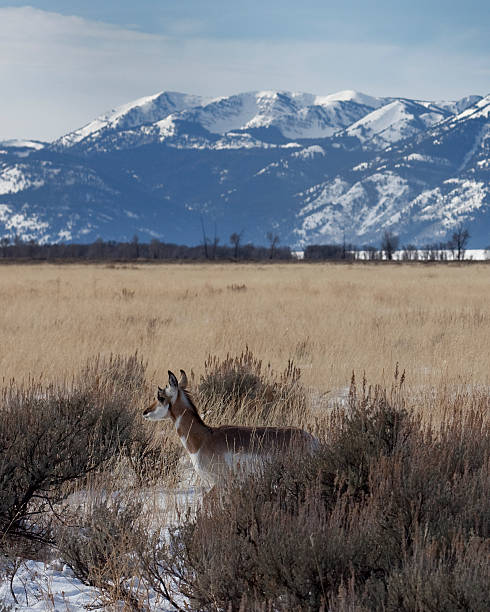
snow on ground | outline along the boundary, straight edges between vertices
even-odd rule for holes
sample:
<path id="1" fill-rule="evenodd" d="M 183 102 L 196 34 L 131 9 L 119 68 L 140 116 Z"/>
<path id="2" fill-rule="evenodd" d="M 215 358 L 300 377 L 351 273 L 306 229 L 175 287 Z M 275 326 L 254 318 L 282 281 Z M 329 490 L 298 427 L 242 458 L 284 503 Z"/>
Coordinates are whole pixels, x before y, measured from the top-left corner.
<path id="1" fill-rule="evenodd" d="M 13 610 L 38 610 L 43 611 L 47 610 L 73 612 L 85 610 L 97 602 L 98 594 L 96 590 L 81 583 L 74 575 L 69 567 L 58 562 L 47 563 L 32 561 L 24 561 L 18 570 L 12 582 L 12 590 L 7 579 L 0 581 L 0 604 L 11 606 Z"/>
<path id="2" fill-rule="evenodd" d="M 0 606 L 11 607 L 12 611 L 24 611 L 83 612 L 92 607 L 99 607 L 101 603 L 100 594 L 95 588 L 85 585 L 76 578 L 71 569 L 58 558 L 47 562 L 27 560 L 21 563 L 12 581 L 0 574 Z M 204 489 L 197 486 L 187 486 L 174 490 L 159 488 L 140 492 L 152 508 L 155 503 L 159 511 L 154 515 L 164 517 L 168 526 L 171 522 L 176 521 L 179 513 L 189 507 L 194 508 L 201 497 Z M 154 592 L 148 592 L 149 608 L 161 612 L 174 612 L 175 609 L 166 602 L 158 599 Z M 195 482 L 193 470 L 184 471 L 184 481 Z M 72 502 L 76 504 L 82 502 L 84 493 L 72 497 Z M 179 604 L 184 607 L 186 602 L 176 597 Z M 100 606 L 101 610 L 109 609 Z"/>
<path id="3" fill-rule="evenodd" d="M 485 249 L 465 249 L 464 261 L 484 261 L 490 259 L 490 252 Z M 438 250 L 438 252 L 444 254 L 445 260 L 450 261 L 456 260 L 458 256 L 450 250 L 446 249 L 444 250 Z M 415 253 L 418 261 L 424 261 L 427 256 L 426 253 L 426 249 L 417 249 Z M 404 261 L 405 252 L 401 250 L 393 252 L 393 259 L 399 261 Z M 360 250 L 356 254 L 358 259 L 370 259 L 372 255 L 367 251 Z"/>
<path id="4" fill-rule="evenodd" d="M 114 606 L 109 607 L 103 606 L 98 591 L 92 587 L 85 585 L 76 578 L 70 568 L 56 560 L 49 563 L 30 561 L 22 563 L 15 575 L 11 586 L 9 580 L 0 581 L 0 604 L 11 608 L 13 612 L 22 611 L 65 612 L 85 612 L 89 609 L 113 610 Z M 151 591 L 148 595 L 148 608 L 160 612 L 175 612 L 175 608 L 159 598 Z M 184 608 L 186 602 L 182 598 L 176 597 L 176 602 Z M 120 610 L 124 609 L 121 602 Z"/>
<path id="5" fill-rule="evenodd" d="M 490 260 L 490 251 L 486 249 L 465 249 L 465 260 L 480 261 Z M 363 260 L 364 259 L 369 259 L 373 255 L 367 251 L 361 250 L 356 252 L 356 258 Z M 295 259 L 302 260 L 304 259 L 304 250 L 292 251 L 292 254 Z M 401 250 L 393 252 L 393 259 L 402 261 L 405 253 Z M 416 254 L 419 261 L 424 261 L 425 253 L 425 249 L 417 249 Z M 444 251 L 447 260 L 453 260 L 453 253 L 449 249 Z"/>

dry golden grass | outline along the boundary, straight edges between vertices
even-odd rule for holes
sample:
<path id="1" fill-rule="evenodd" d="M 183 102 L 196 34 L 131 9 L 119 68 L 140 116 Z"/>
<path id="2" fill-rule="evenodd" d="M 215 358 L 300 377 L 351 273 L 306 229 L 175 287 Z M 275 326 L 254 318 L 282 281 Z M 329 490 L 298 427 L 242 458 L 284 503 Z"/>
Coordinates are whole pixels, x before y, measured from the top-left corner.
<path id="1" fill-rule="evenodd" d="M 328 598 L 334 609 L 388 609 L 390 601 L 407 609 L 447 609 L 457 601 L 476 610 L 487 610 L 485 504 L 488 497 L 488 418 L 490 403 L 490 267 L 486 265 L 344 265 L 295 263 L 263 265 L 146 264 L 130 265 L 16 265 L 0 267 L 0 359 L 4 391 L 0 432 L 11 461 L 3 463 L 5 496 L 0 490 L 0 541 L 17 527 L 19 537 L 29 536 L 31 509 L 40 507 L 42 515 L 34 526 L 36 536 L 53 528 L 58 548 L 80 579 L 97 587 L 102 603 L 136 609 L 147 606 L 152 587 L 165 601 L 167 585 L 210 609 L 248 606 L 244 596 L 261 594 L 260 609 L 319 609 Z M 189 496 L 194 474 L 173 426 L 144 422 L 140 413 L 149 385 L 166 384 L 168 369 L 194 371 L 193 387 L 207 423 L 296 424 L 315 434 L 322 444 L 316 456 L 298 461 L 297 455 L 244 485 L 230 480 L 230 504 L 215 503 L 220 498 Z M 257 395 L 233 385 L 245 360 L 257 376 Z M 347 410 L 329 410 L 337 392 L 349 384 L 353 369 L 358 377 Z M 51 397 L 36 380 L 59 382 L 74 377 L 76 381 Z M 149 362 L 146 372 L 138 359 L 93 360 L 96 355 L 136 353 Z M 180 544 L 167 548 L 167 526 L 177 521 Z M 226 354 L 241 355 L 247 345 L 255 358 L 222 361 Z M 364 372 L 368 381 L 386 386 L 365 393 L 361 380 Z M 94 459 L 110 457 L 97 472 L 86 475 Z M 259 545 L 249 546 L 258 533 L 242 526 L 257 524 L 261 524 Z M 299 385 L 292 366 L 282 375 L 290 359 L 302 370 Z M 396 362 L 406 375 L 392 386 Z M 31 384 L 4 388 L 10 378 Z M 291 560 L 307 570 L 291 574 Z M 21 419 L 10 406 L 21 406 Z M 198 510 L 185 512 L 191 502 Z M 56 462 L 45 461 L 55 452 Z"/>
<path id="2" fill-rule="evenodd" d="M 240 354 L 247 344 L 256 357 L 281 372 L 290 358 L 302 369 L 302 382 L 323 392 L 347 386 L 353 370 L 360 376 L 365 372 L 369 382 L 390 382 L 397 361 L 406 372 L 407 383 L 412 386 L 449 384 L 490 384 L 489 352 L 490 340 L 490 267 L 484 264 L 462 265 L 349 265 L 299 264 L 220 264 L 56 265 L 12 265 L 0 267 L 0 365 L 3 379 L 25 380 L 29 376 L 53 380 L 72 375 L 88 358 L 98 354 L 130 354 L 137 350 L 148 363 L 150 383 L 165 383 L 167 369 L 185 369 L 201 375 L 206 355 Z"/>

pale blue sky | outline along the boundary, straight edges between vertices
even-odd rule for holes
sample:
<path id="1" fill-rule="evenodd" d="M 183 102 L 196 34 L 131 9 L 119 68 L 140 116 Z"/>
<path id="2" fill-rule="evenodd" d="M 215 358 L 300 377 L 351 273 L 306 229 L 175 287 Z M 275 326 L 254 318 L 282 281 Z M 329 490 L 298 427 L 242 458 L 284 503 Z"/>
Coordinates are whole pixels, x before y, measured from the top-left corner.
<path id="1" fill-rule="evenodd" d="M 306 91 L 324 95 L 343 89 L 354 89 L 373 95 L 413 97 L 427 99 L 454 99 L 471 94 L 486 95 L 490 90 L 490 1 L 472 0 L 457 3 L 450 0 L 371 1 L 289 0 L 138 0 L 89 0 L 74 2 L 67 0 L 31 0 L 28 5 L 21 0 L 0 1 L 0 140 L 13 137 L 52 139 L 91 120 L 95 116 L 115 106 L 165 89 L 208 95 L 221 95 L 256 89 L 282 89 Z"/>

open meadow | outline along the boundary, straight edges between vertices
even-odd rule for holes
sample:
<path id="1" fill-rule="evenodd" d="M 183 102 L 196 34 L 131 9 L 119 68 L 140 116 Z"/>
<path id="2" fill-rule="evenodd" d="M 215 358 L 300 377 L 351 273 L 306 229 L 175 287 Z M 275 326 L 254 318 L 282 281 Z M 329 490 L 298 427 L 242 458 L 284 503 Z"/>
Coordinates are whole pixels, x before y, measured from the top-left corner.
<path id="1" fill-rule="evenodd" d="M 279 371 L 285 368 L 290 358 L 301 370 L 303 383 L 325 393 L 348 385 L 353 371 L 374 383 L 389 381 L 397 363 L 406 373 L 407 385 L 471 384 L 486 385 L 490 383 L 489 351 L 490 341 L 490 266 L 484 264 L 462 265 L 344 265 L 300 264 L 208 265 L 204 264 L 68 265 L 8 265 L 0 267 L 0 368 L 4 380 L 34 377 L 49 381 L 72 376 L 88 358 L 98 355 L 130 355 L 136 351 L 147 362 L 150 381 L 153 385 L 166 376 L 166 370 L 183 368 L 200 376 L 207 356 L 239 355 L 247 345 L 255 356 Z"/>
<path id="2" fill-rule="evenodd" d="M 0 609 L 83 610 L 86 605 L 128 610 L 277 611 L 487 611 L 489 598 L 490 512 L 490 264 L 307 264 L 303 263 L 153 264 L 139 262 L 123 264 L 0 265 L 0 365 L 3 379 L 0 402 Z M 210 493 L 192 470 L 193 455 L 170 422 L 148 422 L 141 413 L 170 379 L 167 370 L 178 371 L 187 370 L 190 391 L 205 422 L 211 425 L 293 426 L 303 428 L 317 438 L 312 455 L 293 448 L 270 456 L 252 473 L 225 479 Z"/>

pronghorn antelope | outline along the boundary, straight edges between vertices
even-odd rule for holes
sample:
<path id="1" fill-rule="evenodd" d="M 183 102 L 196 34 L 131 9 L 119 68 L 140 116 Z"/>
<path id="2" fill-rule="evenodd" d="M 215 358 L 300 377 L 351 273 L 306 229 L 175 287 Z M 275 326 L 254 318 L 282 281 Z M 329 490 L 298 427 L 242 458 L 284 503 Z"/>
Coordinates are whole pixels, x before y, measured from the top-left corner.
<path id="1" fill-rule="evenodd" d="M 304 430 L 291 427 L 265 427 L 227 426 L 213 427 L 206 425 L 200 416 L 187 389 L 187 376 L 182 369 L 179 383 L 173 373 L 169 371 L 169 381 L 165 389 L 158 388 L 157 399 L 144 411 L 143 416 L 149 420 L 171 419 L 179 437 L 191 460 L 194 468 L 204 483 L 213 486 L 226 474 L 244 471 L 249 472 L 256 469 L 277 452 L 293 445 L 300 450 L 311 453 L 318 444 L 317 440 Z"/>

